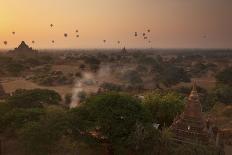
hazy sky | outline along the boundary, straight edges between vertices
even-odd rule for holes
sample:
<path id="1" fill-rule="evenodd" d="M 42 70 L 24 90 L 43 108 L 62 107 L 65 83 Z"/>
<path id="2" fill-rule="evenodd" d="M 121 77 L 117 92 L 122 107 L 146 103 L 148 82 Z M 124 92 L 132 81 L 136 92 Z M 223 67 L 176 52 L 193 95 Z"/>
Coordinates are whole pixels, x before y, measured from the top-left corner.
<path id="1" fill-rule="evenodd" d="M 21 40 L 25 40 L 30 44 L 33 39 L 36 43 L 30 46 L 37 48 L 115 48 L 124 46 L 129 47 L 140 47 L 169 48 L 232 48 L 232 0 L 0 0 L 0 48 L 11 48 L 17 46 Z M 142 33 L 147 31 L 147 29 L 151 29 L 151 33 L 148 36 L 152 43 L 149 43 L 142 38 Z M 75 30 L 78 29 L 80 38 L 75 38 Z M 69 36 L 66 38 L 62 36 L 67 32 Z M 6 47 L 2 42 L 6 40 L 8 43 Z M 134 37 L 134 32 L 138 32 L 138 37 Z M 122 41 L 120 45 L 116 44 L 118 40 Z M 50 28 L 50 24 L 54 24 L 54 28 Z M 13 30 L 17 33 L 15 35 L 11 34 Z M 55 40 L 55 44 L 51 44 L 51 40 Z M 103 41 L 104 39 L 108 41 L 104 45 Z"/>

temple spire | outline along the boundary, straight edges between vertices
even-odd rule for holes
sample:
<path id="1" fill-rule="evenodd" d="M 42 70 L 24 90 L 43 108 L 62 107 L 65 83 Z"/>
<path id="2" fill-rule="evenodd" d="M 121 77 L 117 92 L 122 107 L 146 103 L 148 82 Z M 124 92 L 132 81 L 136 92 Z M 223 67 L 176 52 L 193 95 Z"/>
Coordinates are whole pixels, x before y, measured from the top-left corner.
<path id="1" fill-rule="evenodd" d="M 197 91 L 197 85 L 195 79 L 193 82 L 193 86 L 192 91 Z"/>
<path id="2" fill-rule="evenodd" d="M 200 100 L 198 95 L 197 90 L 196 82 L 194 81 L 192 90 L 187 100 L 184 111 L 183 112 L 173 123 L 171 127 L 172 130 L 175 135 L 175 140 L 185 143 L 202 143 L 207 144 L 208 142 L 208 135 L 206 131 L 205 133 L 205 123 L 202 111 Z"/>

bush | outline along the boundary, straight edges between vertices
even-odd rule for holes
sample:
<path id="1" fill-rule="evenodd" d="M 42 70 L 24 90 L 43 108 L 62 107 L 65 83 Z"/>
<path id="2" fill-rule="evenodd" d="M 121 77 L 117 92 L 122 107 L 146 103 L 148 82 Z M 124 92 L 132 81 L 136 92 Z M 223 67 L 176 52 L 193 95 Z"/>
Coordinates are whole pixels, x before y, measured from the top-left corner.
<path id="1" fill-rule="evenodd" d="M 217 82 L 223 84 L 232 86 L 232 67 L 228 68 L 227 68 L 217 74 L 216 77 Z"/>
<path id="2" fill-rule="evenodd" d="M 147 108 L 152 114 L 154 124 L 155 123 L 157 123 L 161 125 L 161 127 L 162 127 L 166 126 L 167 127 L 171 125 L 174 119 L 177 115 L 181 113 L 184 108 L 184 97 L 176 93 L 172 92 L 164 92 L 166 93 L 158 92 L 159 91 L 151 93 L 145 95 L 145 98 L 143 102 Z"/>
<path id="3" fill-rule="evenodd" d="M 232 104 L 232 86 L 226 85 L 220 84 L 222 85 L 217 85 L 214 91 L 214 92 L 216 96 L 218 101 L 225 104 Z"/>
<path id="4" fill-rule="evenodd" d="M 22 108 L 29 108 L 42 107 L 46 105 L 53 104 L 59 104 L 61 100 L 61 96 L 59 94 L 52 90 L 42 89 L 35 89 L 31 90 L 17 89 L 9 98 L 8 96 L 7 102 L 11 105 L 15 107 Z"/>

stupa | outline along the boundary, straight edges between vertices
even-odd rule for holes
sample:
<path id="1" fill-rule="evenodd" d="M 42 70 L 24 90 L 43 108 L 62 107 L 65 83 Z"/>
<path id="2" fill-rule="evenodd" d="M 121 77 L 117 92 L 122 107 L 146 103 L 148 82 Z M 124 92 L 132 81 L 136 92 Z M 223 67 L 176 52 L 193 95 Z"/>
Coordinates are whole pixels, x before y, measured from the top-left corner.
<path id="1" fill-rule="evenodd" d="M 196 83 L 194 82 L 193 88 L 189 97 L 188 97 L 186 105 L 183 113 L 176 118 L 171 126 L 171 131 L 172 131 L 174 135 L 174 139 L 176 142 L 190 144 L 206 144 L 206 146 L 209 142 L 209 134 L 206 127 L 206 123 L 203 116 L 201 104 L 199 98 L 196 87 Z"/>
<path id="2" fill-rule="evenodd" d="M 36 54 L 37 52 L 38 51 L 34 50 L 25 43 L 25 41 L 22 41 L 20 45 L 18 47 L 11 51 L 9 51 L 9 53 L 14 54 Z"/>
<path id="3" fill-rule="evenodd" d="M 123 48 L 121 49 L 123 50 L 121 50 L 123 54 L 127 53 L 127 51 L 125 47 Z"/>

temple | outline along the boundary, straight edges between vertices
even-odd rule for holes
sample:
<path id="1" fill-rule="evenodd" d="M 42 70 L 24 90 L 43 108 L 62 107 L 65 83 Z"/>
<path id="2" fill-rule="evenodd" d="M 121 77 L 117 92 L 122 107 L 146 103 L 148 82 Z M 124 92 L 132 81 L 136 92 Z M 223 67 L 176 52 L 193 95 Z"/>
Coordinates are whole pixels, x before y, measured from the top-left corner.
<path id="1" fill-rule="evenodd" d="M 207 130 L 205 121 L 203 117 L 202 109 L 198 94 L 197 92 L 196 83 L 194 83 L 193 88 L 189 97 L 188 97 L 186 105 L 183 113 L 176 118 L 171 126 L 171 130 L 174 134 L 174 139 L 176 142 L 190 144 L 205 144 L 205 145 L 209 144 L 209 134 Z"/>
<path id="2" fill-rule="evenodd" d="M 121 49 L 123 50 L 121 50 L 123 54 L 127 53 L 127 51 L 125 47 L 123 48 Z"/>
<path id="3" fill-rule="evenodd" d="M 32 49 L 32 48 L 27 45 L 23 40 L 20 45 L 18 47 L 11 51 L 9 51 L 9 53 L 14 54 L 33 54 L 37 53 L 37 51 Z"/>

